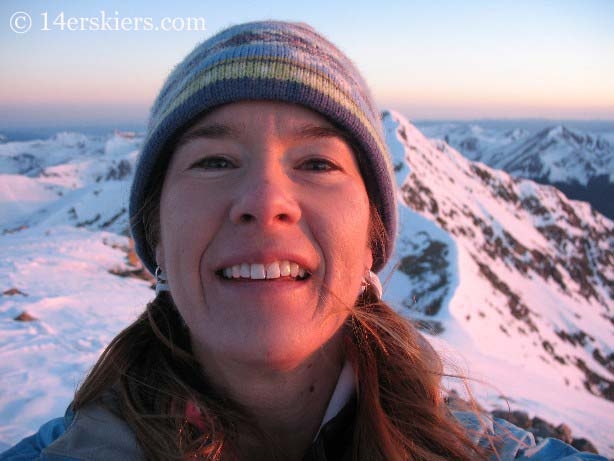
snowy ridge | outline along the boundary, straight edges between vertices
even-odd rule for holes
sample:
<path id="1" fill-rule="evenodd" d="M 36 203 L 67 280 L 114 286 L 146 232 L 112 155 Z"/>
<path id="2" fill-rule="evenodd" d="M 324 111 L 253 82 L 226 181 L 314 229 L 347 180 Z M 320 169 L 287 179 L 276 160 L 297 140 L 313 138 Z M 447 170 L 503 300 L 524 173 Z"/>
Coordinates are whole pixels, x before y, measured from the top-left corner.
<path id="1" fill-rule="evenodd" d="M 575 435 L 590 438 L 601 452 L 614 457 L 614 441 L 608 429 L 614 423 L 612 396 L 613 367 L 614 229 L 612 222 L 592 210 L 587 204 L 569 201 L 556 189 L 512 178 L 508 174 L 468 160 L 442 141 L 430 141 L 398 114 L 391 112 L 384 119 L 399 186 L 400 235 L 395 256 L 383 274 L 386 299 L 431 332 L 428 339 L 466 374 L 490 384 L 475 390 L 479 402 L 489 408 L 522 409 L 556 423 L 567 422 Z M 154 294 L 148 281 L 123 276 L 138 269 L 128 257 L 127 203 L 134 165 L 142 137 L 127 133 L 98 137 L 66 132 L 47 140 L 0 143 L 0 324 L 0 450 L 38 428 L 45 420 L 62 415 L 81 379 L 113 336 L 135 318 Z M 38 320 L 31 322 L 14 321 L 24 311 Z M 509 137 L 522 138 L 520 130 Z M 463 387 L 452 381 L 450 387 Z"/>
<path id="2" fill-rule="evenodd" d="M 600 409 L 605 420 L 613 421 L 614 377 L 613 329 L 614 285 L 614 223 L 591 209 L 587 203 L 569 201 L 559 190 L 527 180 L 515 179 L 506 173 L 469 160 L 442 141 L 428 139 L 398 113 L 386 112 L 384 120 L 399 182 L 401 236 L 394 260 L 386 267 L 387 298 L 400 308 L 402 313 L 417 321 L 447 349 L 458 349 L 469 365 L 469 374 L 479 376 L 508 396 L 513 408 L 533 408 L 578 428 L 583 424 L 573 410 L 560 411 L 572 401 L 586 400 L 587 408 Z M 491 388 L 479 397 L 493 406 L 506 408 L 507 403 L 492 394 Z M 521 391 L 523 381 L 530 377 L 535 383 Z M 613 437 L 604 433 L 602 441 L 614 445 Z M 560 391 L 558 400 L 551 395 L 554 387 Z M 534 401 L 531 405 L 517 405 L 520 400 Z M 545 389 L 539 390 L 544 380 L 549 383 Z"/>

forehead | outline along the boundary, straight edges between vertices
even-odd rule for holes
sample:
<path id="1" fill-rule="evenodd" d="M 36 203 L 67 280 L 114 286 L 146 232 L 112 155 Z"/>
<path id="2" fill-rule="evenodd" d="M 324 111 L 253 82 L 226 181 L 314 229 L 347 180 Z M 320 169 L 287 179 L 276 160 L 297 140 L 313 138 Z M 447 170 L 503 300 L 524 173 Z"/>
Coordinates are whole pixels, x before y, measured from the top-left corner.
<path id="1" fill-rule="evenodd" d="M 258 133 L 266 132 L 281 137 L 336 137 L 351 144 L 349 138 L 346 133 L 336 127 L 323 116 L 312 110 L 299 105 L 275 101 L 242 101 L 221 106 L 197 118 L 178 138 L 177 147 L 196 138 L 205 137 L 219 138 L 230 137 L 237 137 L 254 130 Z"/>

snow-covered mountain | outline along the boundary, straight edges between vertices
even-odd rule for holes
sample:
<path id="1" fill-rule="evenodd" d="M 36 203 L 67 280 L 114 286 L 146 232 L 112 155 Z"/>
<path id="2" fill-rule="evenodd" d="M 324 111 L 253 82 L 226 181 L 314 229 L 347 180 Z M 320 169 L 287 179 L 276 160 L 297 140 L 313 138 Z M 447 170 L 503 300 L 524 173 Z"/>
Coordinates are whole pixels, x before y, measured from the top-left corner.
<path id="1" fill-rule="evenodd" d="M 399 186 L 401 231 L 395 256 L 382 275 L 386 298 L 425 329 L 431 342 L 448 358 L 450 372 L 469 376 L 479 402 L 487 408 L 521 409 L 559 424 L 565 421 L 577 436 L 590 438 L 601 452 L 614 456 L 614 440 L 609 430 L 614 422 L 613 384 L 614 288 L 614 224 L 582 203 L 569 201 L 554 188 L 511 178 L 508 174 L 468 160 L 443 141 L 430 141 L 400 115 L 389 111 L 384 119 Z M 100 138 L 65 132 L 47 140 L 0 144 L 0 401 L 0 449 L 32 431 L 49 418 L 61 415 L 80 380 L 110 339 L 141 311 L 153 294 L 148 281 L 125 276 L 139 271 L 129 256 L 126 207 L 134 163 L 142 138 L 129 132 Z M 13 320 L 25 312 L 38 320 L 29 323 Z M 463 391 L 463 381 L 449 380 L 450 388 Z"/>
<path id="2" fill-rule="evenodd" d="M 502 129 L 485 128 L 477 124 L 447 123 L 424 128 L 428 136 L 444 140 L 471 160 L 480 161 L 494 168 L 503 170 L 514 176 L 531 179 L 541 183 L 554 185 L 572 198 L 589 202 L 599 211 L 612 219 L 614 218 L 614 183 L 614 144 L 605 136 L 582 132 L 558 125 L 545 128 L 533 134 L 523 129 L 506 130 Z"/>
<path id="3" fill-rule="evenodd" d="M 611 423 L 614 395 L 614 223 L 591 209 L 587 203 L 569 201 L 559 190 L 527 180 L 515 179 L 508 174 L 468 160 L 445 142 L 427 139 L 398 113 L 387 112 L 384 119 L 399 186 L 401 229 L 395 259 L 387 268 L 387 297 L 407 315 L 419 322 L 439 340 L 460 350 L 472 376 L 478 375 L 499 390 L 486 390 L 479 396 L 493 406 L 520 408 L 549 406 L 562 420 L 580 422 L 569 402 L 585 401 L 585 409 L 603 409 L 603 418 Z M 614 437 L 604 434 L 603 440 L 614 446 Z"/>

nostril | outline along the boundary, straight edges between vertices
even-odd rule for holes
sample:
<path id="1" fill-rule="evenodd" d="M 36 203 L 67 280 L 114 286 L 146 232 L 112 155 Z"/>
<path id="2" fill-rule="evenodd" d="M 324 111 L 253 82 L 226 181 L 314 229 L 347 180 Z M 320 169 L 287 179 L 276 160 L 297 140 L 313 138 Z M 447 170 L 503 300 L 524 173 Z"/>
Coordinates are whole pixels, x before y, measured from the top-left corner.
<path id="1" fill-rule="evenodd" d="M 282 222 L 289 222 L 290 220 L 290 218 L 288 214 L 283 213 L 277 215 L 277 219 Z"/>
<path id="2" fill-rule="evenodd" d="M 239 218 L 241 223 L 250 223 L 256 221 L 256 217 L 253 215 L 248 213 L 244 213 Z M 283 222 L 289 222 L 291 219 L 289 215 L 285 213 L 280 213 L 274 218 L 277 220 Z"/>

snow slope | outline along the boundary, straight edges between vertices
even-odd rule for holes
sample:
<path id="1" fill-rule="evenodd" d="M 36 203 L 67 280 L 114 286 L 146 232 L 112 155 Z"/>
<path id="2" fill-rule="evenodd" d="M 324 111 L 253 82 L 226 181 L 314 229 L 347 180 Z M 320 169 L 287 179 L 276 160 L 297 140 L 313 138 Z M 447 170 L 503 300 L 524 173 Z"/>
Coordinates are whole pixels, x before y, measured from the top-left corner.
<path id="1" fill-rule="evenodd" d="M 147 281 L 113 275 L 134 269 L 127 260 L 129 240 L 125 233 L 127 224 L 126 207 L 133 165 L 141 140 L 116 135 L 105 138 L 90 138 L 74 133 L 61 133 L 50 140 L 0 144 L 0 294 L 0 450 L 36 429 L 45 421 L 63 414 L 77 386 L 108 342 L 140 312 L 153 293 Z M 25 312 L 36 318 L 34 322 L 18 322 L 13 319 Z"/>

